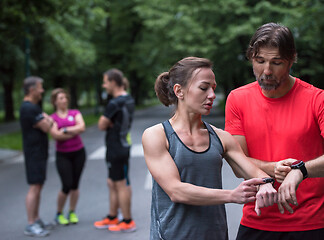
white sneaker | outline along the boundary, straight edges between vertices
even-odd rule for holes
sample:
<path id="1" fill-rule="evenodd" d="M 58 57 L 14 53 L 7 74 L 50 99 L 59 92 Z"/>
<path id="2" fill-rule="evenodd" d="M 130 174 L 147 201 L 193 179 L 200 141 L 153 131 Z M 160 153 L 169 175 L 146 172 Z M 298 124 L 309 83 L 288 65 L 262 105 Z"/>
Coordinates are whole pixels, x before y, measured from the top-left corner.
<path id="1" fill-rule="evenodd" d="M 39 224 L 35 223 L 33 224 L 27 225 L 24 231 L 24 234 L 28 236 L 35 237 L 45 237 L 49 235 L 50 233 L 49 231 L 44 229 L 39 226 Z"/>

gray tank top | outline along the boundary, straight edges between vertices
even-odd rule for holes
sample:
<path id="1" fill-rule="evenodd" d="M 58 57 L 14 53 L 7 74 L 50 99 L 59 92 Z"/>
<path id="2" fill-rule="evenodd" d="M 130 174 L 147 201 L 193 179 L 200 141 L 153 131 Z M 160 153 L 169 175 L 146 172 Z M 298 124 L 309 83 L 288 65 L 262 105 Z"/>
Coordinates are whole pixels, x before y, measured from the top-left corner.
<path id="1" fill-rule="evenodd" d="M 172 202 L 169 197 L 153 178 L 151 214 L 151 219 L 150 240 L 195 240 L 199 239 L 204 240 L 228 240 L 228 233 L 225 208 L 224 204 L 209 206 L 196 206 Z M 182 142 L 173 129 L 169 121 L 164 121 L 163 125 L 169 144 L 169 152 L 173 159 L 178 169 L 181 179 L 181 181 L 208 188 L 222 189 L 222 178 L 221 174 L 223 147 L 218 136 L 209 124 L 204 123 L 209 133 L 209 145 L 208 149 L 202 152 L 196 152 L 190 149 Z"/>

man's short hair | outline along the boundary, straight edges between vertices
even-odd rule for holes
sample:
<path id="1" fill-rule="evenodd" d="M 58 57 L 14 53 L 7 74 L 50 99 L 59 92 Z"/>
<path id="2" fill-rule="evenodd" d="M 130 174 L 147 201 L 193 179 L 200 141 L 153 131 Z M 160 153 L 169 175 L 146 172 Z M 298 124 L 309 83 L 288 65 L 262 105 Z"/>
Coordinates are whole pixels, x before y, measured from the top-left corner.
<path id="1" fill-rule="evenodd" d="M 39 77 L 35 76 L 32 76 L 25 78 L 23 84 L 24 94 L 25 96 L 29 94 L 30 90 L 30 88 L 35 87 L 38 82 L 43 83 L 43 79 Z"/>
<path id="2" fill-rule="evenodd" d="M 122 87 L 120 86 L 124 86 L 124 77 L 123 73 L 118 69 L 114 68 L 112 69 L 111 69 L 105 72 L 104 75 L 108 76 L 108 81 L 115 81 L 117 85 L 117 86 Z"/>
<path id="3" fill-rule="evenodd" d="M 282 25 L 275 23 L 267 23 L 258 28 L 254 35 L 252 37 L 249 44 L 248 48 L 246 52 L 246 57 L 250 60 L 256 56 L 257 56 L 261 47 L 274 47 L 279 49 L 280 57 L 289 61 L 296 62 L 297 60 L 297 54 L 294 41 L 294 38 L 291 31 L 286 27 Z"/>

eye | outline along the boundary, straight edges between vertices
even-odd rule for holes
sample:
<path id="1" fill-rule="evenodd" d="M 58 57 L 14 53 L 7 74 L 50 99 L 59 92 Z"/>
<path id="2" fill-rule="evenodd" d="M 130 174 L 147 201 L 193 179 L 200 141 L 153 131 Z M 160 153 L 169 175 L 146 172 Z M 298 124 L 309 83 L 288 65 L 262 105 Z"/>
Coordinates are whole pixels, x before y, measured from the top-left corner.
<path id="1" fill-rule="evenodd" d="M 281 62 L 277 61 L 272 63 L 275 65 L 281 65 L 283 63 L 280 61 Z"/>
<path id="2" fill-rule="evenodd" d="M 256 62 L 260 64 L 264 63 L 264 60 L 262 59 L 258 59 L 257 57 Z"/>
<path id="3" fill-rule="evenodd" d="M 203 91 L 207 91 L 207 88 L 201 87 L 199 88 Z"/>

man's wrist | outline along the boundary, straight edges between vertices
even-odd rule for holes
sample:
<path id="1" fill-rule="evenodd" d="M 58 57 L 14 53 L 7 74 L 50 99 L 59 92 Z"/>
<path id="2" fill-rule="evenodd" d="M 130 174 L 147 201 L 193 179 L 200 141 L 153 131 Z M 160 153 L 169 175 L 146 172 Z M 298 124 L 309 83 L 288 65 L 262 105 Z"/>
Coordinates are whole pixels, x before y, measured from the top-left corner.
<path id="1" fill-rule="evenodd" d="M 291 166 L 291 169 L 294 170 L 299 170 L 301 173 L 303 177 L 303 179 L 307 178 L 308 177 L 308 173 L 304 162 L 300 160 L 296 160 L 298 161 L 293 162 Z"/>

